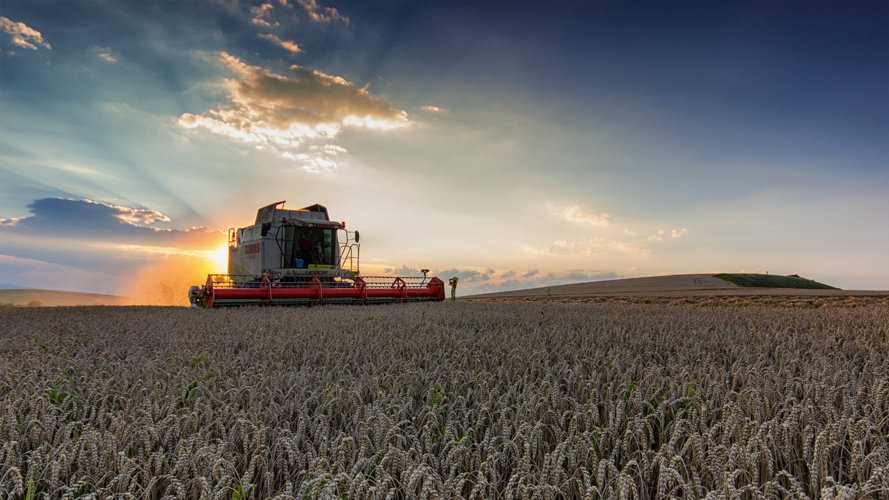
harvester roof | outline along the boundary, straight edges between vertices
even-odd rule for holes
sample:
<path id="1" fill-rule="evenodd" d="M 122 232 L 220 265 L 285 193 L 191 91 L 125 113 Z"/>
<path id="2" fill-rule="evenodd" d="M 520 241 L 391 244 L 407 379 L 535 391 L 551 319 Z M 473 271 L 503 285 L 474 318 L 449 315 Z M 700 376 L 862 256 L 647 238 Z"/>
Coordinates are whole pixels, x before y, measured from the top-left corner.
<path id="1" fill-rule="evenodd" d="M 318 204 L 311 205 L 297 210 L 285 210 L 283 207 L 285 201 L 281 201 L 263 207 L 258 210 L 255 225 L 283 219 L 281 218 L 292 219 L 314 219 L 327 221 L 330 220 L 326 206 Z"/>

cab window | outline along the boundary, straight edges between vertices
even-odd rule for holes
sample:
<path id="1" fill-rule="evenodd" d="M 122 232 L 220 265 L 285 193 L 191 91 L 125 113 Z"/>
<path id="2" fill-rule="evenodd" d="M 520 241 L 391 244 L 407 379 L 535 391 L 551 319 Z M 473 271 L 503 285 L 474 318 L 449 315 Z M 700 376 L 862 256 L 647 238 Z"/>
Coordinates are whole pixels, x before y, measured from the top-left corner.
<path id="1" fill-rule="evenodd" d="M 333 229 L 319 228 L 296 228 L 293 241 L 292 252 L 293 258 L 290 263 L 290 267 L 307 268 L 311 265 L 318 265 L 335 266 L 336 250 L 335 239 Z"/>

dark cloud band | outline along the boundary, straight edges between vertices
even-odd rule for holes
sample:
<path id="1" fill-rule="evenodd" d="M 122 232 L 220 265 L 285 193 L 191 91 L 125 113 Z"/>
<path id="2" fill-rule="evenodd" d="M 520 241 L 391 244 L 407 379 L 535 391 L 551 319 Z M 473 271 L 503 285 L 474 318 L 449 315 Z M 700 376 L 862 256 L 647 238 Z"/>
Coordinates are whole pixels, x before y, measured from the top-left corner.
<path id="1" fill-rule="evenodd" d="M 86 241 L 99 238 L 103 243 L 109 242 L 122 244 L 160 246 L 191 250 L 209 250 L 218 248 L 226 236 L 222 232 L 201 227 L 187 230 L 170 229 L 149 226 L 153 224 L 170 222 L 170 218 L 154 210 L 111 205 L 90 200 L 78 200 L 59 198 L 45 198 L 36 200 L 27 206 L 33 216 L 14 219 L 0 219 L 0 232 L 47 236 Z"/>

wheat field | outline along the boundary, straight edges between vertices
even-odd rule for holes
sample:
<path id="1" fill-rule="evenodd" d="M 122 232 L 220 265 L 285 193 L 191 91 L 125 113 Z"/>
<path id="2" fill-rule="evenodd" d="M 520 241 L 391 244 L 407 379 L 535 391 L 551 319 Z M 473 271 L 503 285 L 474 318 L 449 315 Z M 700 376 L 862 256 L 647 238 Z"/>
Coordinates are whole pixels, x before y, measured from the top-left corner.
<path id="1" fill-rule="evenodd" d="M 214 310 L 138 307 L 85 307 L 0 310 L 0 498 L 231 499 L 375 498 L 584 499 L 725 498 L 888 498 L 889 489 L 889 308 L 883 305 L 840 307 L 694 306 L 651 304 L 456 303 L 364 307 L 276 308 Z"/>

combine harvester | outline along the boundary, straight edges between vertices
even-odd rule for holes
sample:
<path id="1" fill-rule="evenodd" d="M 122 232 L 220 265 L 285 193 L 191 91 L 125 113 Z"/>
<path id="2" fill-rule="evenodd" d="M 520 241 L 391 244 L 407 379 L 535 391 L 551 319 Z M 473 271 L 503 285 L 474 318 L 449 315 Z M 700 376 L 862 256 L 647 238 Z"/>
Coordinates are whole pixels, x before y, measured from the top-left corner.
<path id="1" fill-rule="evenodd" d="M 187 294 L 192 307 L 210 308 L 224 306 L 259 305 L 300 305 L 398 303 L 418 301 L 443 301 L 445 297 L 444 282 L 437 277 L 427 278 L 428 269 L 422 270 L 424 277 L 360 277 L 359 268 L 360 252 L 358 231 L 346 231 L 344 222 L 331 221 L 326 207 L 317 204 L 297 210 L 284 210 L 283 201 L 259 208 L 254 226 L 229 230 L 229 245 L 228 274 L 210 274 L 204 287 L 192 286 Z M 453 299 L 457 281 L 455 277 L 451 282 Z"/>

